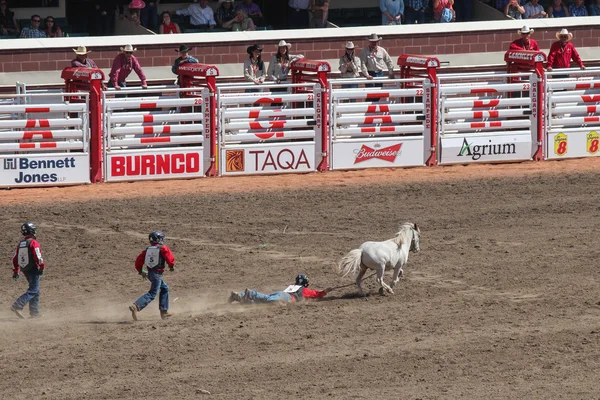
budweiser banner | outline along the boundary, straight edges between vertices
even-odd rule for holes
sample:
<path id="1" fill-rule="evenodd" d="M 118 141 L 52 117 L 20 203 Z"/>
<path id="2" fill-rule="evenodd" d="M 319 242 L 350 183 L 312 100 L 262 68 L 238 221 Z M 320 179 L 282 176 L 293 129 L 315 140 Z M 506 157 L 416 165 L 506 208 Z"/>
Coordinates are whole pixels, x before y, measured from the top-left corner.
<path id="1" fill-rule="evenodd" d="M 333 142 L 331 151 L 332 155 L 332 169 L 357 169 L 379 167 L 395 167 L 418 166 L 424 165 L 425 161 L 424 152 L 424 145 L 422 137 L 406 137 L 408 138 L 389 139 L 383 140 L 367 139 L 337 140 Z"/>

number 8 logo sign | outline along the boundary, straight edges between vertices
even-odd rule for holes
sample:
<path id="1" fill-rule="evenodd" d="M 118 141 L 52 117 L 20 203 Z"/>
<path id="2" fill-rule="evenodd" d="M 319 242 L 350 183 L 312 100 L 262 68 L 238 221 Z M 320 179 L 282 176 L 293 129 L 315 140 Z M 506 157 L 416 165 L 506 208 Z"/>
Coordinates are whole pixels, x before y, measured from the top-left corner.
<path id="1" fill-rule="evenodd" d="M 554 153 L 559 156 L 564 156 L 567 152 L 567 145 L 568 139 L 567 135 L 563 133 L 560 133 L 555 136 L 554 141 Z"/>
<path id="2" fill-rule="evenodd" d="M 597 132 L 593 131 L 586 136 L 587 140 L 586 149 L 588 153 L 593 155 L 597 153 L 599 149 L 600 136 Z"/>

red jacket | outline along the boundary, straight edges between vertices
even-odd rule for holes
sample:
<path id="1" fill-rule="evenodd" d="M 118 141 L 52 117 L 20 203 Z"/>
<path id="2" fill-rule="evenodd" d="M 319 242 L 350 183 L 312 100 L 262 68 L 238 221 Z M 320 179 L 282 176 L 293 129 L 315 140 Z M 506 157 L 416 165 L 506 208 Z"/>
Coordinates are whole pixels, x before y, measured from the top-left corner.
<path id="1" fill-rule="evenodd" d="M 322 298 L 326 295 L 326 291 L 320 291 L 308 289 L 309 288 L 304 287 L 303 289 L 302 287 L 302 298 L 306 298 L 315 299 Z"/>
<path id="2" fill-rule="evenodd" d="M 538 44 L 535 40 L 531 39 L 529 41 L 529 45 L 525 47 L 525 44 L 522 38 L 518 38 L 520 39 L 515 40 L 511 43 L 509 47 L 509 51 L 512 50 L 523 50 L 536 51 L 540 51 L 540 49 Z"/>
<path id="3" fill-rule="evenodd" d="M 39 242 L 31 235 L 26 235 L 28 236 L 24 236 L 23 240 L 32 239 L 30 246 L 32 250 L 34 260 L 39 270 L 45 270 L 45 265 L 42 258 L 41 249 Z M 20 267 L 18 263 L 18 245 L 13 258 L 13 273 L 17 275 L 20 271 Z"/>
<path id="4" fill-rule="evenodd" d="M 566 44 L 563 48 L 560 41 L 557 41 L 552 44 L 550 51 L 548 55 L 547 62 L 548 67 L 555 68 L 569 68 L 571 63 L 571 59 L 577 63 L 581 67 L 585 66 L 584 65 L 578 53 L 572 43 L 568 42 Z"/>
<path id="5" fill-rule="evenodd" d="M 172 268 L 175 264 L 175 259 L 173 254 L 169 248 L 165 245 L 163 245 L 160 250 L 160 253 L 163 258 L 168 266 Z M 146 254 L 146 250 L 143 250 L 137 258 L 135 262 L 135 268 L 140 274 L 144 265 Z M 164 272 L 164 268 L 157 267 L 155 270 L 157 272 Z"/>

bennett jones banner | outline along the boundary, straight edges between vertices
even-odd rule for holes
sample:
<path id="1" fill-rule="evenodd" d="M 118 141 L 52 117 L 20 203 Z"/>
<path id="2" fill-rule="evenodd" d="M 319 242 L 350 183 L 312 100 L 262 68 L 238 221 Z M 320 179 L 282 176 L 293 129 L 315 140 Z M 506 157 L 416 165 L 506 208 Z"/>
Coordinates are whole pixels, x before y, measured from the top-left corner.
<path id="1" fill-rule="evenodd" d="M 66 153 L 61 154 L 15 155 L 6 155 L 0 156 L 0 187 L 37 186 L 51 186 L 90 183 L 90 166 L 88 154 Z"/>
<path id="2" fill-rule="evenodd" d="M 600 142 L 600 135 L 598 131 L 590 129 L 585 131 L 561 133 L 548 133 L 547 138 L 547 146 L 546 159 L 581 157 L 600 156 L 599 148 Z"/>
<path id="3" fill-rule="evenodd" d="M 332 146 L 332 169 L 357 169 L 379 167 L 393 167 L 420 166 L 424 165 L 424 146 L 422 137 L 381 140 L 370 140 L 366 139 L 347 141 L 335 141 Z"/>
<path id="4" fill-rule="evenodd" d="M 247 145 L 242 147 L 228 146 L 222 151 L 221 175 L 248 174 L 284 173 L 297 172 L 307 172 L 315 170 L 315 147 L 314 143 L 301 144 L 290 143 L 286 144 L 270 145 L 272 144 Z"/>
<path id="5" fill-rule="evenodd" d="M 200 177 L 204 176 L 203 169 L 203 155 L 202 148 L 188 148 L 184 149 L 154 149 L 118 152 L 107 152 L 106 169 L 106 181 L 124 181 L 147 180 Z"/>
<path id="6" fill-rule="evenodd" d="M 504 135 L 498 134 L 493 136 L 476 136 L 458 135 L 455 137 L 442 137 L 441 142 L 441 164 L 450 163 L 467 163 L 480 162 L 528 160 L 532 158 L 533 152 L 531 136 L 529 134 L 515 135 Z"/>

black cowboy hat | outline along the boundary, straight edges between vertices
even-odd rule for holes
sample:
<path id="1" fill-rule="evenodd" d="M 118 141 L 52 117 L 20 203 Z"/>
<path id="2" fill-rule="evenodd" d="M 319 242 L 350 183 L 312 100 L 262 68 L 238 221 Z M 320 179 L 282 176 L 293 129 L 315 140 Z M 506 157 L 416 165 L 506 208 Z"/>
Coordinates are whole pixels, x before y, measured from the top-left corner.
<path id="1" fill-rule="evenodd" d="M 178 47 L 180 48 L 175 51 L 178 52 L 188 52 L 192 50 L 193 49 L 186 46 L 188 45 L 183 44 Z"/>
<path id="2" fill-rule="evenodd" d="M 258 50 L 262 52 L 263 51 L 263 47 L 258 44 L 254 44 L 254 45 L 247 47 L 247 53 L 251 55 L 254 52 L 252 51 Z"/>

